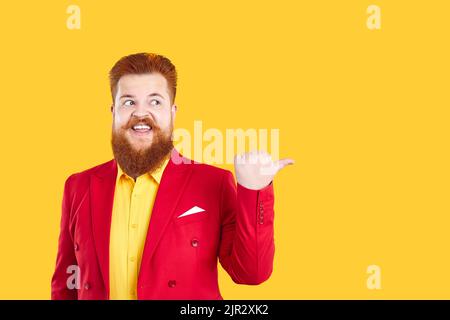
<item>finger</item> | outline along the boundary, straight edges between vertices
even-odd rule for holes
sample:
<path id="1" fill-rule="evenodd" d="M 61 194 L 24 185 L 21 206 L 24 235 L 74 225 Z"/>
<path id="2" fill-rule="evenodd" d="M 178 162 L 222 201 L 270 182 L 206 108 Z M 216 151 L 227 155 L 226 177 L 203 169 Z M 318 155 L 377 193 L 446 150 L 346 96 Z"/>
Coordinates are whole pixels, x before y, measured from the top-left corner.
<path id="1" fill-rule="evenodd" d="M 234 158 L 235 164 L 243 164 L 245 161 L 245 155 L 243 154 L 237 154 L 239 155 L 235 155 L 235 160 Z"/>
<path id="2" fill-rule="evenodd" d="M 257 163 L 258 158 L 258 154 L 256 150 L 253 150 L 248 153 L 248 157 L 249 163 L 255 164 L 256 163 Z"/>
<path id="3" fill-rule="evenodd" d="M 294 159 L 286 158 L 284 159 L 280 159 L 280 160 L 276 162 L 277 170 L 278 171 L 282 169 L 288 165 L 291 165 L 295 163 Z"/>
<path id="4" fill-rule="evenodd" d="M 271 155 L 265 154 L 261 154 L 259 158 L 261 163 L 264 164 L 268 164 L 272 162 L 272 160 L 270 156 Z"/>

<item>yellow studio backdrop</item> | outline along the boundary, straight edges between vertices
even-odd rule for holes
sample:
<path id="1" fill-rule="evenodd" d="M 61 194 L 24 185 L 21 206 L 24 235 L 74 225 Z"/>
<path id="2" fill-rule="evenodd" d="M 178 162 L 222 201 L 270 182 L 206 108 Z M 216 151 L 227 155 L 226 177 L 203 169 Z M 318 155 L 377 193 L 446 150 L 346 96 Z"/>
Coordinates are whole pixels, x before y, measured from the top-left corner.
<path id="1" fill-rule="evenodd" d="M 275 262 L 272 277 L 260 286 L 235 285 L 224 271 L 220 270 L 220 287 L 224 299 L 337 299 L 450 298 L 449 113 L 449 1 L 287 1 L 192 0 L 188 1 L 8 1 L 0 5 L 1 55 L 1 144 L 0 299 L 49 299 L 50 283 L 55 264 L 64 180 L 70 175 L 111 159 L 110 136 L 111 129 L 110 96 L 107 72 L 121 56 L 144 51 L 160 53 L 170 58 L 177 67 L 179 75 L 176 128 L 193 129 L 194 120 L 202 121 L 204 129 L 251 128 L 279 129 L 280 157 L 293 157 L 296 163 L 280 172 L 275 179 Z M 79 28 L 68 28 L 68 8 L 74 4 L 80 11 Z M 370 29 L 370 5 L 379 7 L 381 25 Z M 379 287 L 371 287 L 371 266 L 376 267 Z"/>

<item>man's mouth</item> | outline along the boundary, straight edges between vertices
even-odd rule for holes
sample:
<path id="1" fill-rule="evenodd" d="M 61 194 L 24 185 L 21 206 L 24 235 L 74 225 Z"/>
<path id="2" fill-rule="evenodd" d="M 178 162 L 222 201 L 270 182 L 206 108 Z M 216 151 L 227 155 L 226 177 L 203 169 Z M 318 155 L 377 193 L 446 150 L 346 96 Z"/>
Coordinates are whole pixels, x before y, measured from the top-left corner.
<path id="1" fill-rule="evenodd" d="M 131 127 L 131 128 L 133 132 L 141 134 L 145 134 L 150 132 L 152 131 L 152 127 L 146 124 L 137 124 Z"/>
<path id="2" fill-rule="evenodd" d="M 140 124 L 132 126 L 132 128 L 134 131 L 138 131 L 142 132 L 143 131 L 150 131 L 152 129 L 151 126 L 144 124 Z"/>

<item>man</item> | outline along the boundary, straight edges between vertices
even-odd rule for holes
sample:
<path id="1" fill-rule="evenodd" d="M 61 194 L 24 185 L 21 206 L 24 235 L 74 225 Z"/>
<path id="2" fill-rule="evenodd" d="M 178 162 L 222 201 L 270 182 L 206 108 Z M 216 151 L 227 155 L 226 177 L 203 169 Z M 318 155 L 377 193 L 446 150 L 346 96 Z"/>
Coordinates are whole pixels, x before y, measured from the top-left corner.
<path id="1" fill-rule="evenodd" d="M 52 281 L 52 299 L 222 299 L 218 286 L 217 271 L 217 258 L 235 283 L 253 285 L 260 284 L 271 276 L 274 258 L 273 213 L 274 198 L 272 181 L 276 172 L 294 161 L 287 159 L 274 162 L 266 152 L 254 152 L 235 157 L 236 186 L 232 172 L 204 164 L 194 163 L 175 150 L 171 141 L 177 107 L 175 102 L 177 74 L 174 65 L 166 58 L 157 54 L 140 53 L 122 57 L 109 72 L 112 97 L 112 138 L 113 160 L 71 176 L 66 180 L 62 206 L 61 226 L 56 266 Z"/>

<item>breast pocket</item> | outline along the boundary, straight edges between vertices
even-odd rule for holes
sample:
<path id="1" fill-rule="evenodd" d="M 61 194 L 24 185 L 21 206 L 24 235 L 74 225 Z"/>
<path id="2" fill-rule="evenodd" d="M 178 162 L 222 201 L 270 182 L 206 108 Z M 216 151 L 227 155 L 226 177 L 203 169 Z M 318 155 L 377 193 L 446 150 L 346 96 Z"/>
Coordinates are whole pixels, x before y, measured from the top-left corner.
<path id="1" fill-rule="evenodd" d="M 205 220 L 209 217 L 209 214 L 207 210 L 204 211 L 184 216 L 178 217 L 183 213 L 176 215 L 174 219 L 174 223 L 177 225 L 181 225 L 193 223 Z"/>

